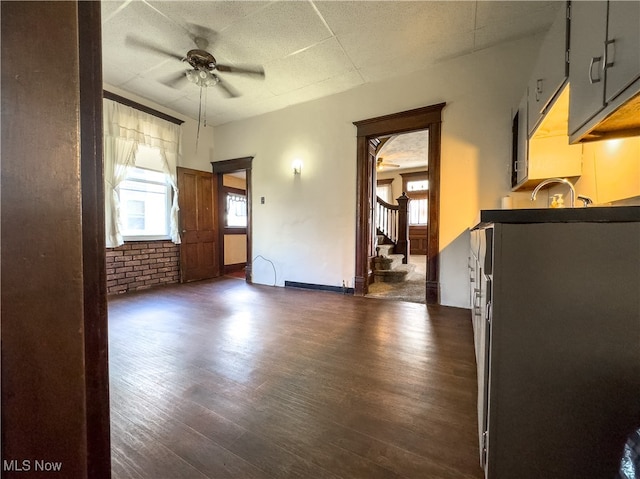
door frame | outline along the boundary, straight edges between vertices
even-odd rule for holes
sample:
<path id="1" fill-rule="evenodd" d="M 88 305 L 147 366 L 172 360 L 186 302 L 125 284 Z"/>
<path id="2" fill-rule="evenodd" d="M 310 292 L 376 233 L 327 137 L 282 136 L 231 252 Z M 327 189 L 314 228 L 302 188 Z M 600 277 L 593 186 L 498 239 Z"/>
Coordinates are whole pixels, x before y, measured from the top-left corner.
<path id="1" fill-rule="evenodd" d="M 247 258 L 245 270 L 245 279 L 247 283 L 252 283 L 252 221 L 251 178 L 252 164 L 253 156 L 250 156 L 211 162 L 213 172 L 216 177 L 218 196 L 218 252 L 221 262 L 221 268 L 224 272 L 224 226 L 223 228 L 225 201 L 222 197 L 223 193 L 223 175 L 240 171 L 245 171 L 246 175 L 247 220 L 246 237 L 246 243 Z"/>
<path id="2" fill-rule="evenodd" d="M 369 142 L 377 137 L 428 129 L 429 135 L 428 155 L 429 203 L 429 214 L 427 240 L 426 304 L 440 304 L 439 269 L 439 227 L 440 193 L 441 135 L 442 110 L 446 105 L 445 102 L 407 111 L 359 121 L 353 123 L 357 129 L 357 178 L 356 237 L 355 294 L 362 296 L 368 293 L 370 262 L 369 250 L 372 239 L 369 232 L 374 220 L 375 209 L 369 206 L 374 199 L 375 190 L 368 180 L 376 165 L 369 152 Z"/>

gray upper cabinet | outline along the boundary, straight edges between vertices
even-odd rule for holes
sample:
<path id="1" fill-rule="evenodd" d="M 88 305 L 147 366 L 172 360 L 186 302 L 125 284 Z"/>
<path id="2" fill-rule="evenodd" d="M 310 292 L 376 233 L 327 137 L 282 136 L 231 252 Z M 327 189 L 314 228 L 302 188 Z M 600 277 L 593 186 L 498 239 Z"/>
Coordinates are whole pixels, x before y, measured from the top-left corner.
<path id="1" fill-rule="evenodd" d="M 640 121 L 631 113 L 635 107 L 619 108 L 635 96 L 634 102 L 640 101 L 637 95 L 640 90 L 640 1 L 578 1 L 571 4 L 570 60 L 569 79 L 571 90 L 569 112 L 569 132 L 571 142 L 602 139 L 624 131 L 623 136 L 640 133 Z"/>
<path id="2" fill-rule="evenodd" d="M 574 2 L 571 7 L 570 70 L 569 132 L 572 133 L 576 131 L 602 109 L 604 97 L 604 81 L 602 69 L 603 42 L 606 34 L 607 1 L 590 1 L 588 2 Z"/>
<path id="3" fill-rule="evenodd" d="M 566 57 L 566 52 L 568 48 L 568 42 L 567 27 L 568 23 L 566 7 L 560 9 L 555 20 L 545 38 L 541 47 L 539 56 L 528 85 L 528 134 L 532 134 L 546 113 L 556 95 L 566 80 L 568 73 L 568 65 Z"/>
<path id="4" fill-rule="evenodd" d="M 636 1 L 626 2 L 616 1 L 608 3 L 608 38 L 606 46 L 606 96 L 605 100 L 607 103 L 612 101 L 629 86 L 632 82 L 640 77 L 640 2 Z"/>

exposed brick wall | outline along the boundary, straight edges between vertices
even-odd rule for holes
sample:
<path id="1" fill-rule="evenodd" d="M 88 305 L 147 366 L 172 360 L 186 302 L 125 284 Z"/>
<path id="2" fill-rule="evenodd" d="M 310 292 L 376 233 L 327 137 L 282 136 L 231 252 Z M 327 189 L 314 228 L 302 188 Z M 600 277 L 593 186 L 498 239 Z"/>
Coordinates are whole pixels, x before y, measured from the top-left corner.
<path id="1" fill-rule="evenodd" d="M 137 290 L 145 289 L 164 284 L 175 283 L 179 282 L 179 246 L 169 241 L 152 241 L 150 242 L 129 242 L 117 248 L 107 248 L 106 252 L 107 288 L 108 294 L 114 294 Z"/>

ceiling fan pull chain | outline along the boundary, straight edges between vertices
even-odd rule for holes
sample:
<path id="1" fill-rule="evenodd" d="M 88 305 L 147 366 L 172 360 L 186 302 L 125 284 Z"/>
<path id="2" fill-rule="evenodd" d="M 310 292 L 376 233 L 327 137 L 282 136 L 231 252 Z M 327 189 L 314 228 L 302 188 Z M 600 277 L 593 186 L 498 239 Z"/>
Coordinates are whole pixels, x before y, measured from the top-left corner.
<path id="1" fill-rule="evenodd" d="M 207 113 L 208 93 L 208 88 L 206 88 L 204 94 L 205 95 L 204 102 L 204 109 L 203 107 L 204 113 L 204 125 L 206 128 L 207 124 Z"/>
<path id="2" fill-rule="evenodd" d="M 201 124 L 202 116 L 202 92 L 203 88 L 201 85 L 200 90 L 200 97 L 199 106 L 198 119 L 198 123 L 196 141 L 196 153 L 199 141 L 200 128 Z"/>

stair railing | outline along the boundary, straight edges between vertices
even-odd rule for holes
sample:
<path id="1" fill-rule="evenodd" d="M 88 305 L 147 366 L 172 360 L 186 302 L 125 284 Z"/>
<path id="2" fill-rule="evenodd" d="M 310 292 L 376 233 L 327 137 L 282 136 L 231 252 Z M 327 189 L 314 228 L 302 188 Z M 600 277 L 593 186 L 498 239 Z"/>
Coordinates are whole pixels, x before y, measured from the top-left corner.
<path id="1" fill-rule="evenodd" d="M 404 255 L 403 263 L 407 264 L 409 253 L 409 233 L 408 210 L 408 205 L 410 198 L 404 193 L 397 199 L 398 205 L 392 205 L 377 197 L 376 214 L 376 227 L 378 232 L 394 245 L 394 249 L 396 253 Z"/>

